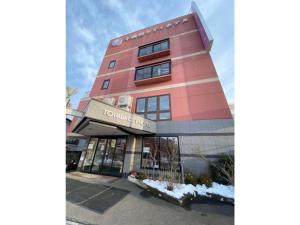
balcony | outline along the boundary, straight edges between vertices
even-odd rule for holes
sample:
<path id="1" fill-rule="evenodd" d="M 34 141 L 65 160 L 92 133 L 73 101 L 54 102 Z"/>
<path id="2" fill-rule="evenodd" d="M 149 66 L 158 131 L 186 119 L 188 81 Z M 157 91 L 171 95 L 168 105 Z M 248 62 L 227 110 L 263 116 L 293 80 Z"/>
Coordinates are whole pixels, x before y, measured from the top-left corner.
<path id="1" fill-rule="evenodd" d="M 135 80 L 134 82 L 136 86 L 138 86 L 150 84 L 162 82 L 171 80 L 172 78 L 171 74 L 167 74 L 169 75 L 165 75 L 157 77 L 156 77 L 140 80 Z"/>
<path id="2" fill-rule="evenodd" d="M 141 67 L 136 68 L 135 78 L 134 82 L 136 86 L 151 84 L 171 80 L 172 76 L 171 75 L 171 61 L 170 60 L 166 61 Z"/>
<path id="3" fill-rule="evenodd" d="M 169 39 L 165 40 L 164 40 L 146 45 L 139 47 L 138 57 L 138 61 L 140 62 L 144 62 L 150 60 L 156 59 L 157 58 L 164 57 L 170 55 L 170 48 Z"/>
<path id="4" fill-rule="evenodd" d="M 140 62 L 144 62 L 146 61 L 155 59 L 163 57 L 170 55 L 170 50 L 168 49 L 166 50 L 164 50 L 156 52 L 141 56 L 138 56 L 138 61 Z"/>

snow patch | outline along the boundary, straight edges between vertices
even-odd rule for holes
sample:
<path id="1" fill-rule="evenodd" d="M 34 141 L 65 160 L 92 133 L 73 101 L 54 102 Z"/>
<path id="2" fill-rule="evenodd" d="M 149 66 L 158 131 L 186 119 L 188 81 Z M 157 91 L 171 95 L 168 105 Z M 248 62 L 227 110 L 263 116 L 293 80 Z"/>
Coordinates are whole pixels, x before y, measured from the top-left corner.
<path id="1" fill-rule="evenodd" d="M 196 185 L 196 192 L 200 195 L 208 196 L 208 194 L 216 194 L 225 197 L 234 199 L 234 188 L 232 185 L 228 186 L 216 183 L 217 182 L 213 182 L 212 185 L 213 186 L 208 188 L 204 185 Z"/>
<path id="2" fill-rule="evenodd" d="M 146 180 L 143 180 L 143 183 L 164 193 L 177 199 L 181 199 L 185 195 L 190 194 L 194 196 L 196 196 L 195 189 L 196 191 L 196 187 L 190 184 L 187 185 L 183 184 L 174 183 L 174 187 L 173 191 L 171 191 L 167 190 L 167 186 L 168 182 L 166 181 L 160 181 L 156 180 L 156 181 L 148 179 L 144 179 Z"/>
<path id="3" fill-rule="evenodd" d="M 173 186 L 174 187 L 173 191 L 171 191 L 167 190 L 168 181 L 162 181 L 147 179 L 146 179 L 142 181 L 142 182 L 147 185 L 158 190 L 159 191 L 173 197 L 177 199 L 180 199 L 186 195 L 190 194 L 194 196 L 196 196 L 196 194 L 209 197 L 212 197 L 211 194 L 215 194 L 224 197 L 234 199 L 234 186 L 231 185 L 229 186 L 224 185 L 213 182 L 211 187 L 208 188 L 204 185 L 196 184 L 198 185 L 194 186 L 191 184 L 184 184 L 174 183 Z M 128 180 L 132 182 L 136 183 L 138 182 L 136 178 L 132 176 L 128 176 Z M 224 201 L 223 197 L 222 199 L 221 197 L 221 201 Z"/>

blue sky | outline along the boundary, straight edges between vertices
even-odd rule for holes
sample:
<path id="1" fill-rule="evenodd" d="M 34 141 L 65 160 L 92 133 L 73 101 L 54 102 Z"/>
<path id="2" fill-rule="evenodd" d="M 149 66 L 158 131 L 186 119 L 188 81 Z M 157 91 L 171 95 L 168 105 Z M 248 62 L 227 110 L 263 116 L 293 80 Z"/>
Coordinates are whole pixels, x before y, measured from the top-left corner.
<path id="1" fill-rule="evenodd" d="M 66 80 L 67 86 L 76 87 L 79 92 L 71 98 L 73 108 L 77 108 L 78 103 L 85 92 L 90 91 L 108 44 L 110 40 L 119 36 L 189 13 L 191 0 L 118 0 L 67 0 L 66 25 L 66 48 L 67 54 L 66 63 Z M 209 29 L 214 39 L 214 43 L 211 51 L 211 55 L 223 87 L 228 102 L 234 102 L 234 0 L 195 0 L 206 21 Z"/>

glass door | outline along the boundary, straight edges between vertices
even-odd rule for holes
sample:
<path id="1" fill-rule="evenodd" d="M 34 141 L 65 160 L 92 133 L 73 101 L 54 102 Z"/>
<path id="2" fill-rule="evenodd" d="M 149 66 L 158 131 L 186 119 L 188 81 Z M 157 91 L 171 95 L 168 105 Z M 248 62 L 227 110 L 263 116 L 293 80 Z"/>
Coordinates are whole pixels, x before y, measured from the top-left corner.
<path id="1" fill-rule="evenodd" d="M 84 172 L 100 174 L 116 176 L 122 176 L 124 158 L 126 147 L 126 138 L 121 138 L 108 138 L 110 139 L 102 138 L 91 138 L 86 152 L 85 158 L 83 162 L 82 171 Z"/>
<path id="2" fill-rule="evenodd" d="M 94 154 L 96 147 L 98 139 L 99 138 L 91 138 L 87 149 L 85 159 L 83 165 L 82 171 L 85 172 L 90 172 L 93 159 Z"/>
<path id="3" fill-rule="evenodd" d="M 111 174 L 111 168 L 113 160 L 116 144 L 116 139 L 108 139 L 107 141 L 106 150 L 105 154 L 104 154 L 102 166 L 101 171 L 102 174 L 109 175 Z"/>
<path id="4" fill-rule="evenodd" d="M 105 149 L 107 141 L 107 139 L 99 139 L 98 142 L 97 148 L 95 154 L 94 153 L 94 158 L 91 170 L 91 173 L 99 173 L 100 167 L 102 163 L 103 157 L 105 153 Z"/>
<path id="5" fill-rule="evenodd" d="M 120 176 L 122 175 L 123 165 L 124 157 L 126 146 L 126 138 L 118 138 L 117 141 L 114 155 L 113 162 L 111 168 L 111 175 L 114 176 Z"/>

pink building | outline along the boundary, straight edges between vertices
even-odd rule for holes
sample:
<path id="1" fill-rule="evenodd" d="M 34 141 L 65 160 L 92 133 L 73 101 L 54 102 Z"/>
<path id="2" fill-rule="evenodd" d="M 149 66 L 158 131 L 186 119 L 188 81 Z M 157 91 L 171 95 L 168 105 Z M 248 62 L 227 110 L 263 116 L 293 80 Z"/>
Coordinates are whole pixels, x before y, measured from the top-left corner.
<path id="1" fill-rule="evenodd" d="M 69 132 L 80 134 L 90 138 L 87 149 L 82 156 L 80 167 L 82 171 L 86 172 L 120 176 L 125 175 L 133 169 L 154 168 L 158 170 L 166 168 L 166 156 L 158 154 L 155 166 L 147 160 L 156 147 L 162 151 L 169 146 L 175 147 L 178 157 L 180 168 L 187 168 L 195 173 L 207 173 L 207 165 L 199 160 L 199 155 L 203 154 L 210 158 L 217 158 L 221 153 L 233 152 L 234 144 L 234 125 L 232 116 L 210 54 L 213 41 L 198 8 L 193 4 L 191 13 L 117 38 L 110 41 L 98 73 L 89 96 L 82 99 L 77 109 L 85 113 L 83 117 L 72 121 Z"/>

